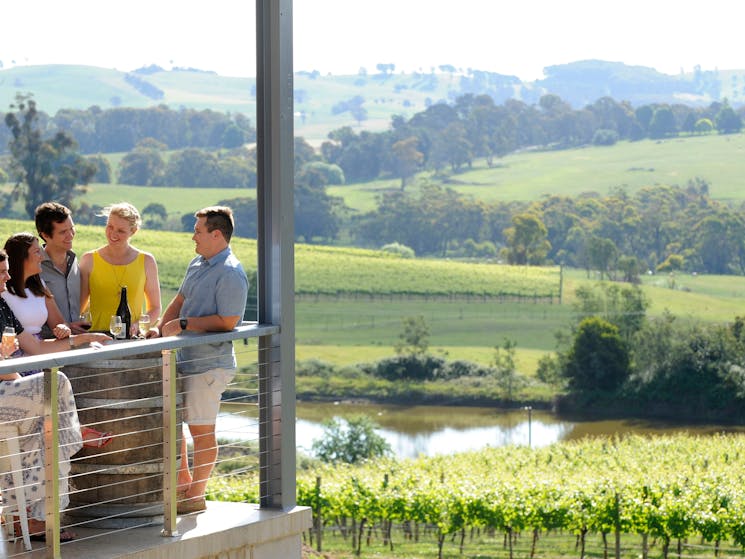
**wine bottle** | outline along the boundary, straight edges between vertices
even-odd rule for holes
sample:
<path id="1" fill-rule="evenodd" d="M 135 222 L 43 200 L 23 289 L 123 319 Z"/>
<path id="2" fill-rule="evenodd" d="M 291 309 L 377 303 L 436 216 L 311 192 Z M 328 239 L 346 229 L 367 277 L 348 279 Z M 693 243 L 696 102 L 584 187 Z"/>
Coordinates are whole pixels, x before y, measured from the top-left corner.
<path id="1" fill-rule="evenodd" d="M 121 293 L 119 305 L 116 314 L 121 317 L 122 322 L 124 326 L 124 330 L 123 334 L 125 339 L 131 339 L 131 313 L 127 297 L 127 287 L 125 286 L 121 288 Z"/>

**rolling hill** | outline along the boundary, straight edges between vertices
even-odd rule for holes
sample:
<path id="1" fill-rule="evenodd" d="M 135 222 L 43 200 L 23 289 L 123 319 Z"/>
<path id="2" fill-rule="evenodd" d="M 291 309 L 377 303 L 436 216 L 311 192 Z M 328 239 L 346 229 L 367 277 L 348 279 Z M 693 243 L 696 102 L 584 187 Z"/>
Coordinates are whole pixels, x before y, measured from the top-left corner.
<path id="1" fill-rule="evenodd" d="M 739 104 L 745 94 L 739 84 L 745 82 L 745 70 L 703 71 L 675 76 L 666 75 L 649 68 L 595 60 L 546 67 L 544 79 L 524 83 L 516 77 L 470 69 L 459 69 L 447 66 L 408 74 L 361 72 L 356 75 L 322 75 L 317 72 L 299 72 L 295 74 L 295 133 L 316 144 L 331 131 L 344 125 L 374 131 L 387 128 L 395 114 L 410 117 L 433 103 L 451 101 L 464 94 L 490 94 L 498 104 L 512 98 L 534 105 L 544 93 L 556 93 L 576 109 L 605 96 L 628 101 L 635 105 L 649 103 L 676 103 L 704 105 L 727 98 L 733 105 Z M 246 113 L 252 120 L 255 113 L 255 79 L 218 76 L 215 72 L 192 69 L 166 69 L 150 67 L 127 73 L 112 69 L 74 65 L 39 65 L 0 69 L 0 107 L 9 107 L 17 93 L 32 92 L 41 110 L 53 114 L 62 109 L 85 109 L 94 105 L 104 109 L 120 106 L 141 107 L 165 104 L 172 108 L 191 108 Z M 367 118 L 358 122 L 342 104 L 358 96 L 362 98 Z"/>

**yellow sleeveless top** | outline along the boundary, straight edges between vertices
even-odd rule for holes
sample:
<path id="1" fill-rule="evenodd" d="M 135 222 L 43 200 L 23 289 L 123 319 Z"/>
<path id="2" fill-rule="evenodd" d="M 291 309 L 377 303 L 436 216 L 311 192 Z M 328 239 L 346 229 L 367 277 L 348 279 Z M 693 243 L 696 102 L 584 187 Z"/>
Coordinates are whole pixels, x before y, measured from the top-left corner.
<path id="1" fill-rule="evenodd" d="M 90 300 L 90 306 L 92 322 L 91 330 L 108 332 L 111 315 L 115 315 L 120 299 L 121 287 L 127 286 L 127 297 L 131 312 L 132 324 L 136 324 L 143 311 L 143 305 L 145 301 L 145 276 L 144 254 L 140 252 L 133 262 L 126 265 L 113 265 L 107 262 L 95 251 L 93 255 L 93 265 L 89 280 Z"/>

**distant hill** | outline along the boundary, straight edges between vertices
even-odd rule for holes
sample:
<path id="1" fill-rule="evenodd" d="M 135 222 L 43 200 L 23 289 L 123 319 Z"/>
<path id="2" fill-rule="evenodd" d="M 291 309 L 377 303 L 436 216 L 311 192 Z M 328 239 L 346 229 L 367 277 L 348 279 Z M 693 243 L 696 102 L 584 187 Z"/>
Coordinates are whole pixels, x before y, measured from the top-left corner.
<path id="1" fill-rule="evenodd" d="M 740 105 L 745 97 L 745 70 L 703 71 L 671 76 L 650 68 L 596 60 L 546 67 L 544 79 L 524 83 L 517 77 L 470 69 L 464 70 L 444 65 L 426 72 L 404 73 L 362 72 L 356 75 L 322 75 L 317 72 L 298 72 L 295 76 L 295 134 L 316 143 L 324 139 L 330 131 L 343 126 L 378 131 L 388 128 L 394 115 L 410 117 L 434 103 L 453 100 L 464 94 L 489 94 L 500 104 L 511 98 L 533 105 L 546 93 L 556 94 L 576 109 L 605 96 L 628 101 L 634 105 L 657 103 L 704 105 L 727 98 L 732 105 Z M 87 66 L 66 65 L 17 66 L 0 70 L 0 111 L 6 110 L 18 93 L 32 92 L 41 110 L 53 114 L 62 109 L 85 109 L 94 105 L 105 109 L 119 106 L 140 107 L 164 104 L 175 110 L 181 107 L 245 113 L 255 122 L 255 79 L 220 76 L 212 72 L 188 68 L 163 69 L 153 65 L 130 72 Z"/>

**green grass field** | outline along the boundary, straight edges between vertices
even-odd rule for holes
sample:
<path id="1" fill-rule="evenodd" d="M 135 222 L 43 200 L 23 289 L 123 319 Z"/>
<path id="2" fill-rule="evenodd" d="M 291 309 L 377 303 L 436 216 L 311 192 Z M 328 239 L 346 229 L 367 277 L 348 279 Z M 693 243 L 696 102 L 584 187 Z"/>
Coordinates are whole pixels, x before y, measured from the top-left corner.
<path id="1" fill-rule="evenodd" d="M 296 354 L 298 359 L 320 359 L 340 365 L 366 362 L 393 355 L 404 317 L 423 315 L 430 330 L 431 353 L 488 364 L 494 359 L 494 349 L 508 339 L 516 342 L 518 369 L 531 375 L 539 358 L 555 349 L 555 332 L 568 327 L 572 319 L 573 294 L 578 286 L 596 281 L 581 270 L 564 270 L 563 305 L 555 297 L 552 302 L 506 299 L 502 301 L 495 296 L 508 281 L 523 285 L 528 295 L 539 285 L 558 287 L 558 268 L 529 269 L 491 264 L 470 264 L 423 259 L 406 260 L 389 257 L 375 251 L 305 245 L 296 245 L 296 286 L 305 294 L 296 300 Z M 659 316 L 666 310 L 679 317 L 717 323 L 730 322 L 744 311 L 745 278 L 738 276 L 679 275 L 644 276 L 642 288 L 651 300 L 648 316 Z M 195 254 L 190 234 L 141 230 L 133 239 L 133 245 L 156 255 L 165 306 L 180 285 L 186 265 Z M 103 228 L 98 226 L 79 226 L 75 249 L 80 253 L 104 244 Z M 236 237 L 231 244 L 248 271 L 256 268 L 256 241 Z M 16 231 L 34 231 L 32 221 L 1 220 L 0 239 Z M 392 295 L 400 285 L 412 285 L 421 284 L 420 293 Z M 437 296 L 444 284 L 452 287 L 453 297 Z M 310 295 L 312 286 L 325 293 L 338 293 L 342 296 Z M 488 293 L 493 297 L 472 296 L 468 293 Z"/>
<path id="2" fill-rule="evenodd" d="M 710 184 L 710 195 L 717 200 L 739 202 L 745 199 L 745 134 L 686 137 L 659 141 L 620 142 L 612 147 L 591 147 L 552 151 L 515 153 L 498 160 L 498 166 L 490 169 L 483 160 L 475 160 L 473 168 L 452 176 L 446 185 L 459 193 L 484 201 L 532 201 L 547 195 L 559 194 L 573 196 L 592 191 L 605 195 L 613 188 L 622 187 L 631 193 L 645 186 L 666 185 L 685 185 L 690 180 L 700 176 Z M 329 187 L 329 194 L 343 197 L 347 205 L 359 211 L 369 211 L 375 208 L 376 197 L 385 191 L 398 189 L 401 182 L 395 178 L 360 184 Z M 426 172 L 419 178 L 435 181 Z M 407 190 L 416 191 L 415 180 Z"/>

